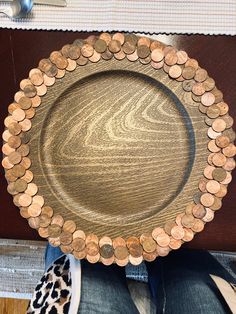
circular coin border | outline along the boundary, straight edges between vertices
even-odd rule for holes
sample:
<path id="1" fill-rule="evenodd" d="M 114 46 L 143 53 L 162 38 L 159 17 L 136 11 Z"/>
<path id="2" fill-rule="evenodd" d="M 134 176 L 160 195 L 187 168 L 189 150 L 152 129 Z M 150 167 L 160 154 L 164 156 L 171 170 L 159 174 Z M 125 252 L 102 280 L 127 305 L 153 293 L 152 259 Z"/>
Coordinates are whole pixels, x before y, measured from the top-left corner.
<path id="1" fill-rule="evenodd" d="M 234 144 L 235 134 L 232 128 L 233 120 L 228 113 L 228 106 L 223 100 L 223 94 L 215 86 L 214 80 L 209 77 L 206 70 L 200 68 L 197 61 L 188 57 L 187 53 L 183 51 L 177 51 L 174 47 L 165 45 L 159 41 L 130 34 L 117 33 L 113 34 L 102 33 L 98 36 L 91 35 L 85 40 L 75 40 L 73 44 L 64 45 L 60 51 L 53 51 L 48 59 L 42 59 L 37 68 L 30 70 L 28 78 L 20 81 L 20 90 L 15 94 L 13 103 L 9 105 L 8 110 L 9 114 L 4 121 L 6 128 L 2 135 L 4 142 L 2 149 L 3 155 L 2 165 L 5 169 L 5 176 L 8 183 L 8 191 L 13 197 L 14 204 L 19 207 L 21 216 L 27 219 L 30 227 L 37 229 L 40 236 L 47 239 L 54 246 L 59 246 L 64 253 L 71 253 L 78 259 L 86 259 L 92 263 L 101 262 L 106 265 L 117 264 L 124 267 L 128 262 L 134 265 L 140 264 L 143 260 L 152 261 L 158 256 L 166 256 L 170 250 L 179 249 L 184 242 L 191 241 L 195 234 L 202 231 L 206 222 L 212 221 L 215 212 L 222 207 L 222 198 L 227 194 L 227 187 L 232 179 L 231 172 L 235 167 L 235 162 L 233 158 L 236 153 L 236 148 Z M 41 98 L 47 93 L 47 89 L 69 72 L 75 70 L 77 66 L 83 66 L 90 62 L 95 63 L 101 59 L 110 61 L 113 57 L 117 60 L 127 59 L 132 62 L 137 61 L 145 65 L 150 64 L 156 71 L 163 69 L 170 78 L 182 82 L 183 91 L 191 94 L 193 101 L 199 105 L 200 112 L 205 115 L 205 123 L 209 126 L 207 134 L 209 138 L 208 146 L 209 154 L 206 167 L 199 183 L 199 192 L 193 197 L 193 201 L 184 209 L 183 213 L 177 215 L 175 220 L 169 221 L 162 227 L 156 227 L 149 233 L 142 234 L 139 238 L 134 236 L 125 239 L 120 237 L 114 239 L 104 236 L 100 239 L 94 234 L 85 234 L 83 230 L 78 230 L 76 224 L 71 220 L 64 221 L 62 216 L 54 213 L 52 208 L 44 203 L 44 197 L 38 193 L 38 186 L 32 182 L 34 174 L 30 171 L 31 161 L 27 156 L 30 152 L 28 132 L 31 128 L 31 121 L 41 103 Z"/>

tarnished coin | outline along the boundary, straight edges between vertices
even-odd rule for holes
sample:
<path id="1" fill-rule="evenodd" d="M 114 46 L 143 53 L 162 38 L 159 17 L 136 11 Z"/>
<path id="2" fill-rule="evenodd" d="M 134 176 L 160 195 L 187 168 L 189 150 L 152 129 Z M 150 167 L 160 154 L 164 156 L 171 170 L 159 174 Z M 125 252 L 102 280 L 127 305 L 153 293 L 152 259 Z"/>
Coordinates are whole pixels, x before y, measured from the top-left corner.
<path id="1" fill-rule="evenodd" d="M 194 79 L 198 82 L 204 82 L 207 78 L 208 74 L 206 70 L 204 69 L 198 68 L 200 69 L 197 69 Z M 205 89 L 205 86 L 204 87 Z"/>
<path id="2" fill-rule="evenodd" d="M 144 58 L 148 57 L 150 53 L 150 49 L 145 45 L 141 45 L 137 47 L 137 53 L 139 57 L 140 58 L 144 59 Z"/>
<path id="3" fill-rule="evenodd" d="M 91 256 L 96 256 L 99 252 L 99 247 L 97 243 L 93 242 L 88 242 L 86 245 L 87 254 Z"/>
<path id="4" fill-rule="evenodd" d="M 72 241 L 72 234 L 69 232 L 62 231 L 60 235 L 60 241 L 62 245 L 69 245 Z"/>
<path id="5" fill-rule="evenodd" d="M 186 80 L 190 80 L 194 78 L 196 72 L 194 68 L 190 66 L 186 66 L 188 67 L 183 68 L 182 75 Z"/>
<path id="6" fill-rule="evenodd" d="M 195 219 L 193 215 L 187 214 L 183 216 L 181 221 L 183 226 L 187 228 L 192 228 L 192 227 L 194 224 Z"/>
<path id="7" fill-rule="evenodd" d="M 81 238 L 74 238 L 71 245 L 74 250 L 76 251 L 80 251 L 84 250 L 85 246 L 85 240 Z"/>
<path id="8" fill-rule="evenodd" d="M 215 168 L 212 173 L 212 175 L 213 179 L 219 182 L 223 181 L 226 178 L 227 174 L 226 170 L 225 170 L 221 168 Z"/>
<path id="9" fill-rule="evenodd" d="M 192 213 L 195 218 L 197 218 L 201 219 L 205 216 L 206 212 L 206 211 L 203 205 L 199 204 L 196 204 L 193 208 Z"/>
<path id="10" fill-rule="evenodd" d="M 219 148 L 223 148 L 227 147 L 230 143 L 230 141 L 229 137 L 228 137 L 224 135 L 220 135 L 222 136 L 218 136 L 215 140 L 216 144 Z"/>
<path id="11" fill-rule="evenodd" d="M 129 254 L 127 247 L 123 246 L 117 246 L 114 251 L 114 254 L 117 259 L 122 260 L 127 258 Z"/>
<path id="12" fill-rule="evenodd" d="M 120 51 L 121 49 L 121 43 L 117 40 L 111 40 L 108 45 L 108 49 L 113 53 L 116 53 Z"/>
<path id="13" fill-rule="evenodd" d="M 107 47 L 107 43 L 103 40 L 102 39 L 98 39 L 95 43 L 94 48 L 98 53 L 102 53 L 106 51 Z"/>
<path id="14" fill-rule="evenodd" d="M 104 258 L 108 259 L 112 257 L 114 253 L 114 249 L 113 249 L 112 245 L 108 244 L 105 244 L 101 246 L 100 249 L 100 255 Z"/>
<path id="15" fill-rule="evenodd" d="M 235 156 L 236 154 L 236 146 L 234 144 L 230 143 L 228 146 L 223 148 L 223 154 L 227 157 L 231 158 Z"/>

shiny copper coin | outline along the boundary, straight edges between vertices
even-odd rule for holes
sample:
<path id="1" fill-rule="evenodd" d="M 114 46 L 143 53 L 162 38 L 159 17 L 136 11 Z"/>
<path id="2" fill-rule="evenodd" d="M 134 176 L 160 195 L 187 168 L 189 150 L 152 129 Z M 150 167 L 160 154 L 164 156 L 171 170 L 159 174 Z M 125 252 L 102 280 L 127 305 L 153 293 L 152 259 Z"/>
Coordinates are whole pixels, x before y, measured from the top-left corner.
<path id="1" fill-rule="evenodd" d="M 226 136 L 222 135 L 218 137 L 217 137 L 215 141 L 217 146 L 220 148 L 224 148 L 228 146 L 230 143 L 230 139 Z"/>
<path id="2" fill-rule="evenodd" d="M 156 251 L 149 253 L 148 253 L 144 251 L 143 254 L 143 259 L 148 262 L 151 262 L 155 260 L 157 256 L 157 251 Z"/>
<path id="3" fill-rule="evenodd" d="M 95 35 L 92 35 L 88 36 L 85 40 L 85 42 L 93 46 L 94 46 L 94 45 L 97 40 L 97 36 Z M 76 44 L 80 46 L 82 45 L 80 44 Z M 77 39 L 76 41 L 78 41 Z"/>
<path id="4" fill-rule="evenodd" d="M 175 65 L 177 63 L 178 59 L 177 55 L 174 51 L 170 51 L 166 56 L 165 54 L 165 63 L 169 66 Z"/>
<path id="5" fill-rule="evenodd" d="M 28 207 L 21 207 L 20 210 L 20 214 L 22 217 L 27 219 L 31 217 L 30 216 L 28 213 Z"/>
<path id="6" fill-rule="evenodd" d="M 178 65 L 174 65 L 170 67 L 169 71 L 169 75 L 170 77 L 175 79 L 179 77 L 181 75 L 182 71 L 181 67 Z"/>
<path id="7" fill-rule="evenodd" d="M 198 82 L 204 82 L 207 78 L 208 74 L 206 70 L 204 69 L 199 68 L 196 72 L 194 79 Z"/>
<path id="8" fill-rule="evenodd" d="M 150 54 L 150 49 L 145 45 L 141 45 L 137 47 L 137 53 L 139 57 L 140 58 L 144 59 L 147 58 Z"/>
<path id="9" fill-rule="evenodd" d="M 39 204 L 42 208 L 44 204 L 44 198 L 43 197 L 39 195 L 35 195 L 32 199 L 32 203 L 37 204 Z"/>
<path id="10" fill-rule="evenodd" d="M 107 244 L 112 245 L 112 241 L 110 237 L 104 236 L 99 240 L 99 245 L 100 247 L 104 245 L 105 244 Z"/>
<path id="11" fill-rule="evenodd" d="M 15 181 L 15 183 L 14 187 L 16 191 L 20 193 L 21 192 L 22 192 L 26 191 L 27 187 L 27 182 L 22 179 L 19 179 Z"/>
<path id="12" fill-rule="evenodd" d="M 214 202 L 210 207 L 210 209 L 215 210 L 213 211 L 219 210 L 222 206 L 222 202 L 221 198 L 219 198 L 215 197 Z"/>
<path id="13" fill-rule="evenodd" d="M 182 75 L 185 79 L 190 80 L 194 78 L 195 74 L 195 69 L 192 67 L 188 66 L 188 67 L 183 68 L 182 73 Z"/>
<path id="14" fill-rule="evenodd" d="M 80 251 L 84 250 L 85 246 L 85 242 L 84 239 L 80 238 L 75 238 L 74 240 L 73 238 L 72 245 L 71 243 L 73 249 L 76 251 Z"/>
<path id="15" fill-rule="evenodd" d="M 218 191 L 219 193 L 220 187 L 219 181 L 218 183 L 216 180 L 215 180 L 211 180 L 207 182 L 206 187 L 206 188 L 209 193 L 216 194 Z M 201 217 L 196 217 L 199 218 Z"/>
<path id="16" fill-rule="evenodd" d="M 201 219 L 205 222 L 209 222 L 213 220 L 214 218 L 214 211 L 209 208 L 206 208 L 206 213 L 204 217 Z"/>
<path id="17" fill-rule="evenodd" d="M 72 220 L 68 220 L 64 222 L 63 227 L 63 231 L 65 232 L 74 233 L 74 232 L 76 229 L 76 225 L 74 221 Z"/>
<path id="18" fill-rule="evenodd" d="M 73 251 L 73 256 L 74 254 L 75 258 L 80 259 L 84 259 L 86 256 L 86 251 L 84 250 L 80 250 L 82 251 Z"/>
<path id="19" fill-rule="evenodd" d="M 201 97 L 201 101 L 203 105 L 208 107 L 214 104 L 215 100 L 215 98 L 214 94 L 211 93 L 213 92 L 205 92 Z"/>
<path id="20" fill-rule="evenodd" d="M 112 39 L 110 34 L 108 33 L 103 33 L 101 34 L 100 34 L 99 38 L 105 41 L 107 44 L 107 46 Z"/>
<path id="21" fill-rule="evenodd" d="M 217 103 L 216 105 L 219 109 L 220 110 L 220 114 L 221 116 L 227 114 L 229 110 L 229 108 L 228 104 L 224 102 L 219 102 L 221 103 Z"/>
<path id="22" fill-rule="evenodd" d="M 230 143 L 227 147 L 223 148 L 223 153 L 225 156 L 230 158 L 235 156 L 236 154 L 236 146 L 234 144 Z"/>
<path id="23" fill-rule="evenodd" d="M 140 240 L 136 237 L 132 237 L 134 236 L 130 237 L 129 237 L 126 242 L 126 244 L 128 248 L 133 244 L 140 244 Z"/>
<path id="24" fill-rule="evenodd" d="M 183 216 L 181 221 L 183 226 L 187 228 L 192 228 L 192 227 L 194 224 L 195 219 L 193 215 L 187 214 Z"/>
<path id="25" fill-rule="evenodd" d="M 112 257 L 114 253 L 114 249 L 113 249 L 112 245 L 108 244 L 105 244 L 101 246 L 100 249 L 100 254 L 103 258 L 108 259 Z"/>
<path id="26" fill-rule="evenodd" d="M 12 148 L 16 149 L 17 148 L 21 145 L 21 140 L 19 136 L 11 136 L 10 138 L 9 136 L 7 143 L 8 141 L 8 145 Z"/>
<path id="27" fill-rule="evenodd" d="M 200 103 L 198 107 L 199 111 L 203 113 L 204 114 L 206 114 L 207 110 L 207 107 L 206 107 Z M 193 94 L 192 95 L 193 97 Z"/>
<path id="28" fill-rule="evenodd" d="M 7 116 L 4 120 L 4 125 L 8 128 L 10 124 L 17 122 L 17 120 L 12 117 L 14 116 Z M 15 111 L 18 109 L 13 110 Z"/>
<path id="29" fill-rule="evenodd" d="M 129 262 L 129 258 L 128 257 L 124 259 L 123 260 L 115 258 L 115 262 L 118 266 L 123 267 L 125 267 Z"/>
<path id="30" fill-rule="evenodd" d="M 86 239 L 86 237 L 84 231 L 80 230 L 76 230 L 73 234 L 73 239 L 80 238 L 84 240 Z"/>
<path id="31" fill-rule="evenodd" d="M 11 147 L 6 143 L 2 146 L 2 151 L 4 155 L 8 155 L 13 152 L 15 151 L 15 149 Z"/>
<path id="32" fill-rule="evenodd" d="M 184 236 L 182 240 L 186 242 L 190 242 L 193 238 L 194 237 L 194 233 L 193 233 L 192 229 L 188 228 L 184 228 L 184 234 L 185 232 Z"/>
<path id="33" fill-rule="evenodd" d="M 143 244 L 144 241 L 149 239 L 153 239 L 152 235 L 150 234 L 152 233 L 143 233 L 142 235 L 141 233 L 140 239 L 139 239 L 141 244 Z"/>
<path id="34" fill-rule="evenodd" d="M 169 235 L 163 232 L 164 233 L 159 233 L 161 234 L 157 235 L 155 239 L 158 245 L 162 247 L 165 247 L 169 245 L 170 239 Z"/>
<path id="35" fill-rule="evenodd" d="M 111 40 L 108 45 L 108 49 L 113 53 L 116 53 L 120 51 L 121 49 L 121 43 L 119 41 L 115 40 Z"/>
<path id="36" fill-rule="evenodd" d="M 34 108 L 31 108 L 25 111 L 26 115 L 27 120 L 28 119 L 32 119 L 35 115 L 35 113 L 36 113 Z"/>
<path id="37" fill-rule="evenodd" d="M 102 39 L 98 39 L 95 43 L 94 48 L 98 53 L 102 53 L 106 51 L 107 47 L 107 43 L 103 40 Z"/>
<path id="38" fill-rule="evenodd" d="M 222 167 L 226 162 L 227 159 L 226 159 L 225 155 L 221 154 L 223 153 L 215 153 L 215 154 L 212 159 L 213 164 L 218 167 Z"/>
<path id="39" fill-rule="evenodd" d="M 164 57 L 164 53 L 162 49 L 157 49 L 159 48 L 155 49 L 151 52 L 151 58 L 154 62 L 158 62 L 162 61 Z"/>
<path id="40" fill-rule="evenodd" d="M 123 246 L 117 246 L 114 251 L 114 254 L 117 259 L 122 260 L 127 258 L 129 254 L 127 247 Z"/>
<path id="41" fill-rule="evenodd" d="M 50 223 L 55 224 L 59 226 L 62 227 L 64 223 L 64 219 L 61 215 L 57 214 L 52 217 L 52 222 Z"/>
<path id="42" fill-rule="evenodd" d="M 220 147 L 219 148 L 216 144 L 216 140 L 212 139 L 214 140 L 209 141 L 208 144 L 208 150 L 215 153 L 220 151 L 221 150 Z"/>
<path id="43" fill-rule="evenodd" d="M 135 257 L 131 255 L 129 255 L 129 261 L 132 265 L 137 266 L 141 264 L 143 260 L 143 256 Z"/>
<path id="44" fill-rule="evenodd" d="M 145 37 L 142 37 L 138 39 L 137 45 L 139 46 L 144 45 L 148 47 L 150 47 L 151 41 L 149 38 Z"/>
<path id="45" fill-rule="evenodd" d="M 203 83 L 204 85 L 205 90 L 207 91 L 211 91 L 215 86 L 215 81 L 211 78 L 208 77 Z"/>
<path id="46" fill-rule="evenodd" d="M 220 132 L 224 131 L 226 127 L 226 123 L 223 119 L 217 118 L 212 124 L 213 131 L 214 129 L 216 132 Z"/>
<path id="47" fill-rule="evenodd" d="M 171 235 L 172 235 L 174 239 L 179 240 L 183 238 L 184 236 L 184 231 L 183 227 L 179 226 L 174 226 L 171 230 Z"/>
<path id="48" fill-rule="evenodd" d="M 20 85 L 20 89 L 23 90 L 26 85 L 29 85 L 33 83 L 29 80 L 31 79 L 23 79 L 22 81 L 21 79 Z"/>
<path id="49" fill-rule="evenodd" d="M 30 183 L 33 179 L 33 174 L 30 170 L 26 170 L 21 164 L 18 166 L 22 166 L 24 168 L 25 172 L 26 173 L 22 176 L 22 180 L 23 179 L 28 183 Z"/>
<path id="50" fill-rule="evenodd" d="M 38 188 L 36 184 L 34 183 L 29 183 L 26 190 L 25 189 L 25 193 L 31 196 L 33 196 L 38 192 Z"/>
<path id="51" fill-rule="evenodd" d="M 169 245 L 168 247 L 163 247 L 157 246 L 157 251 L 158 255 L 163 257 L 168 255 L 170 251 Z"/>
<path id="52" fill-rule="evenodd" d="M 8 131 L 10 130 L 5 130 L 2 135 L 2 139 L 6 142 L 8 142 L 9 138 L 13 135 Z"/>
<path id="53" fill-rule="evenodd" d="M 21 194 L 18 201 L 20 206 L 26 207 L 30 205 L 32 202 L 32 197 L 26 194 L 22 194 L 22 196 Z"/>
<path id="54" fill-rule="evenodd" d="M 61 251 L 65 254 L 70 254 L 73 250 L 71 246 L 69 245 L 61 245 L 60 247 Z"/>
<path id="55" fill-rule="evenodd" d="M 40 236 L 40 237 L 44 238 L 48 238 L 49 237 L 48 228 L 39 227 L 38 232 Z"/>
<path id="56" fill-rule="evenodd" d="M 100 254 L 99 253 L 95 255 L 91 255 L 87 254 L 86 257 L 86 259 L 91 263 L 93 264 L 98 262 L 100 258 Z"/>
<path id="57" fill-rule="evenodd" d="M 163 60 L 159 62 L 157 62 L 151 61 L 151 66 L 155 69 L 161 69 L 164 65 L 164 61 Z"/>
<path id="58" fill-rule="evenodd" d="M 93 242 L 97 244 L 99 243 L 99 239 L 98 239 L 97 235 L 93 234 L 88 234 L 86 237 L 86 244 L 90 242 Z M 114 248 L 114 245 L 113 246 Z"/>
<path id="59" fill-rule="evenodd" d="M 215 195 L 216 197 L 223 198 L 227 193 L 227 188 L 224 184 L 220 184 L 220 189 Z"/>
<path id="60" fill-rule="evenodd" d="M 43 82 L 46 87 L 49 86 L 55 85 L 54 84 L 56 80 L 55 77 L 50 77 L 45 74 L 43 76 L 44 81 Z M 67 67 L 68 63 L 66 59 L 67 65 L 66 65 Z"/>
<path id="61" fill-rule="evenodd" d="M 108 266 L 113 264 L 115 259 L 114 254 L 113 256 L 109 258 L 105 258 L 101 256 L 100 259 L 100 260 L 104 265 Z"/>
<path id="62" fill-rule="evenodd" d="M 35 97 L 31 98 L 32 106 L 33 107 L 38 107 L 41 103 L 41 99 L 37 94 Z"/>
<path id="63" fill-rule="evenodd" d="M 227 158 L 226 162 L 223 167 L 223 169 L 227 171 L 231 171 L 235 169 L 236 165 L 236 163 L 234 159 L 232 158 Z"/>
<path id="64" fill-rule="evenodd" d="M 22 129 L 22 131 L 26 132 L 27 131 L 31 129 L 32 125 L 31 121 L 28 119 L 24 119 L 23 121 L 19 122 L 20 125 Z"/>
<path id="65" fill-rule="evenodd" d="M 13 111 L 12 115 L 13 119 L 17 121 L 21 121 L 25 118 L 25 114 L 24 110 L 20 109 L 17 109 Z"/>
<path id="66" fill-rule="evenodd" d="M 232 180 L 232 176 L 230 172 L 227 172 L 226 174 L 226 178 L 222 181 L 219 183 L 224 184 L 229 184 Z"/>
<path id="67" fill-rule="evenodd" d="M 17 152 L 20 153 L 21 156 L 24 157 L 28 155 L 29 153 L 29 146 L 26 144 L 22 144 L 21 146 L 17 148 Z"/>
<path id="68" fill-rule="evenodd" d="M 185 64 L 185 67 L 192 67 L 196 70 L 195 71 L 198 69 L 199 65 L 198 66 L 198 61 L 194 59 L 188 59 Z"/>
<path id="69" fill-rule="evenodd" d="M 60 244 L 60 237 L 59 236 L 57 237 L 50 237 L 49 235 L 48 241 L 50 244 L 51 245 L 54 247 L 56 247 L 60 246 L 61 242 Z"/>
<path id="70" fill-rule="evenodd" d="M 41 71 L 37 69 L 38 71 L 33 73 L 30 77 L 30 79 L 33 85 L 38 86 L 42 84 L 43 82 L 43 78 L 42 73 Z"/>
<path id="71" fill-rule="evenodd" d="M 22 97 L 18 100 L 20 101 L 18 102 L 21 108 L 21 109 L 25 110 L 29 109 L 32 105 L 32 102 L 30 98 L 28 97 L 24 97 L 26 96 Z"/>
<path id="72" fill-rule="evenodd" d="M 52 51 L 49 58 L 52 63 L 55 63 L 56 59 L 61 56 L 62 56 L 61 52 L 57 51 L 53 51 L 53 53 Z M 69 47 L 70 49 L 70 46 Z"/>
<path id="73" fill-rule="evenodd" d="M 206 112 L 208 117 L 211 118 L 215 118 L 219 117 L 220 113 L 220 110 L 218 106 L 217 105 L 213 105 L 209 107 L 207 107 L 207 112 Z"/>
<path id="74" fill-rule="evenodd" d="M 12 168 L 8 170 L 5 172 L 5 177 L 8 182 L 15 182 L 17 180 L 17 176 L 16 178 L 12 173 Z"/>
<path id="75" fill-rule="evenodd" d="M 48 227 L 51 222 L 51 219 L 48 215 L 44 214 L 43 213 L 42 208 L 41 210 L 41 214 L 39 218 L 40 218 L 40 227 L 44 227 L 42 228 Z"/>
<path id="76" fill-rule="evenodd" d="M 31 217 L 28 219 L 28 223 L 30 227 L 34 229 L 38 229 L 39 227 L 39 217 Z"/>
<path id="77" fill-rule="evenodd" d="M 113 53 L 111 52 L 107 49 L 104 53 L 101 54 L 101 57 L 105 60 L 109 60 L 113 58 Z"/>
<path id="78" fill-rule="evenodd" d="M 201 101 L 201 96 L 196 95 L 193 93 L 192 92 L 191 96 L 194 101 L 199 103 L 199 106 Z M 203 107 L 205 107 L 204 105 Z"/>
<path id="79" fill-rule="evenodd" d="M 120 42 L 121 45 L 123 45 L 125 41 L 125 37 L 123 33 L 118 33 L 120 32 L 116 33 L 112 36 L 112 40 L 116 40 Z"/>
<path id="80" fill-rule="evenodd" d="M 197 233 L 202 231 L 204 228 L 204 223 L 203 221 L 199 219 L 195 219 L 194 224 L 191 228 L 193 231 Z"/>
<path id="81" fill-rule="evenodd" d="M 207 132 L 209 138 L 214 139 L 215 139 L 222 134 L 220 133 L 222 132 L 217 132 L 212 129 L 212 127 L 210 127 Z"/>
<path id="82" fill-rule="evenodd" d="M 151 52 L 152 51 L 156 49 L 160 49 L 163 50 L 165 46 L 164 45 L 164 44 L 156 40 L 155 40 L 151 43 L 150 48 Z"/>
<path id="83" fill-rule="evenodd" d="M 71 45 L 68 52 L 68 57 L 73 60 L 75 60 L 79 58 L 81 53 L 80 52 L 80 47 L 76 45 Z M 65 66 L 66 67 L 62 67 L 62 69 L 67 67 Z"/>
<path id="84" fill-rule="evenodd" d="M 205 89 L 203 84 L 201 83 L 195 83 L 192 88 L 192 91 L 196 96 L 200 96 L 204 94 L 205 93 Z"/>
<path id="85" fill-rule="evenodd" d="M 140 58 L 139 61 L 140 63 L 145 65 L 150 63 L 151 62 L 151 58 L 150 55 L 145 58 Z"/>
<path id="86" fill-rule="evenodd" d="M 53 209 L 49 206 L 44 206 L 42 209 L 42 215 L 46 215 L 51 218 L 53 215 Z"/>
<path id="87" fill-rule="evenodd" d="M 122 47 L 123 50 L 125 54 L 131 54 L 135 52 L 136 50 L 136 46 L 131 43 L 127 42 L 126 41 Z"/>
<path id="88" fill-rule="evenodd" d="M 72 234 L 68 232 L 62 231 L 62 233 L 60 235 L 60 241 L 62 245 L 69 245 L 72 241 Z"/>
<path id="89" fill-rule="evenodd" d="M 195 218 L 197 218 L 201 219 L 205 216 L 206 212 L 206 211 L 203 205 L 199 204 L 196 204 L 193 208 L 192 213 Z"/>
<path id="90" fill-rule="evenodd" d="M 69 58 L 67 59 L 68 63 L 68 66 L 67 64 L 66 70 L 70 72 L 74 71 L 76 67 L 76 61 Z M 77 62 L 79 60 L 78 58 Z"/>
<path id="91" fill-rule="evenodd" d="M 185 63 L 186 63 L 187 59 L 188 61 L 188 56 L 186 52 L 181 50 L 179 52 L 178 50 L 176 54 L 177 56 L 177 64 L 181 64 L 181 65 Z"/>
<path id="92" fill-rule="evenodd" d="M 115 59 L 119 60 L 123 60 L 126 56 L 126 54 L 122 51 L 124 50 L 120 50 L 119 52 L 114 54 Z"/>
<path id="93" fill-rule="evenodd" d="M 39 86 L 36 86 L 37 94 L 39 96 L 44 96 L 47 92 L 47 86 L 44 84 L 43 84 Z"/>
<path id="94" fill-rule="evenodd" d="M 31 217 L 36 217 L 40 215 L 41 213 L 41 206 L 40 206 L 37 204 L 31 204 L 28 208 L 28 212 Z M 40 222 L 39 223 L 40 225 Z"/>
<path id="95" fill-rule="evenodd" d="M 95 51 L 94 51 L 93 55 L 90 57 L 89 58 L 90 61 L 94 63 L 98 62 L 101 58 L 101 54 Z"/>
<path id="96" fill-rule="evenodd" d="M 23 91 L 19 91 L 15 93 L 14 98 L 15 102 L 18 102 L 21 97 L 25 96 L 24 92 Z"/>
<path id="97" fill-rule="evenodd" d="M 156 242 L 154 241 L 152 237 L 145 239 L 142 244 L 143 248 L 146 251 L 144 252 L 150 253 L 154 252 L 156 249 Z"/>
<path id="98" fill-rule="evenodd" d="M 18 197 L 17 201 L 17 205 L 14 201 L 14 198 L 13 201 L 16 206 L 20 206 L 20 204 L 18 202 L 19 196 L 20 198 L 20 194 L 18 194 L 18 192 L 16 192 L 14 187 L 14 185 L 15 187 L 14 182 L 10 182 L 7 187 L 7 189 L 8 193 L 12 195 L 16 195 L 17 197 Z M 17 194 L 19 195 L 17 195 L 15 194 Z"/>
<path id="99" fill-rule="evenodd" d="M 212 194 L 208 193 L 204 193 L 201 197 L 201 199 L 200 200 L 203 206 L 210 207 L 212 204 L 213 206 L 214 200 L 214 196 Z"/>
<path id="100" fill-rule="evenodd" d="M 129 61 L 133 62 L 137 60 L 138 60 L 138 57 L 139 59 L 136 49 L 133 53 L 129 54 L 126 55 L 126 57 Z"/>
<path id="101" fill-rule="evenodd" d="M 182 244 L 182 241 L 180 240 L 176 240 L 178 239 L 171 238 L 170 240 L 169 247 L 174 250 L 176 250 L 180 248 Z"/>
<path id="102" fill-rule="evenodd" d="M 8 155 L 8 159 L 10 163 L 14 165 L 19 164 L 22 158 L 21 154 L 19 152 L 15 151 L 13 152 Z"/>
<path id="103" fill-rule="evenodd" d="M 64 68 L 62 71 L 62 69 L 58 69 L 57 75 L 54 77 L 59 79 L 64 77 L 66 72 L 65 72 Z M 44 81 L 44 83 L 46 86 L 50 86 L 52 85 L 47 85 L 47 82 Z M 68 65 L 68 60 L 67 62 L 67 67 Z"/>
<path id="104" fill-rule="evenodd" d="M 97 255 L 99 252 L 99 247 L 97 243 L 93 242 L 88 242 L 86 245 L 86 250 L 88 255 L 93 256 Z"/>

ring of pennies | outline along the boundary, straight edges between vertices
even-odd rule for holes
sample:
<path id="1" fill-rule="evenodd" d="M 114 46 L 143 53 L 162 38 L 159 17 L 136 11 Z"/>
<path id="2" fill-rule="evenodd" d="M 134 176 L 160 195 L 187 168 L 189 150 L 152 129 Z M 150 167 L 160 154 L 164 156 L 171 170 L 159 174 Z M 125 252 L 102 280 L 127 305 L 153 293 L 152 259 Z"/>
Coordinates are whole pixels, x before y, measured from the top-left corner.
<path id="1" fill-rule="evenodd" d="M 73 44 L 64 45 L 60 51 L 53 51 L 48 59 L 42 59 L 37 68 L 30 70 L 28 78 L 20 81 L 20 90 L 14 95 L 14 102 L 9 105 L 8 110 L 9 114 L 4 122 L 6 128 L 3 134 L 4 143 L 2 149 L 4 156 L 2 164 L 5 169 L 5 176 L 8 183 L 8 191 L 13 197 L 14 204 L 19 207 L 21 216 L 27 219 L 30 227 L 37 229 L 40 236 L 48 239 L 51 245 L 60 247 L 64 253 L 71 253 L 78 259 L 86 259 L 92 263 L 101 262 L 106 265 L 114 263 L 124 267 L 129 262 L 134 265 L 140 264 L 143 260 L 152 261 L 158 256 L 166 256 L 170 250 L 176 250 L 185 242 L 191 241 L 196 233 L 201 232 L 204 228 L 205 223 L 212 221 L 214 214 L 222 207 L 222 198 L 227 194 L 227 187 L 232 179 L 231 172 L 235 167 L 235 162 L 233 158 L 236 153 L 236 148 L 234 144 L 235 134 L 232 128 L 233 120 L 228 113 L 229 106 L 223 100 L 222 92 L 216 88 L 214 80 L 208 76 L 207 71 L 201 68 L 196 60 L 189 58 L 186 52 L 177 50 L 158 41 L 130 34 L 117 33 L 113 34 L 101 33 L 100 36 L 90 36 L 85 40 L 75 40 Z M 179 81 L 183 88 L 199 106 L 199 111 L 205 115 L 205 122 L 209 127 L 207 132 L 209 139 L 208 146 L 209 154 L 207 164 L 199 184 L 199 191 L 194 195 L 193 200 L 175 220 L 166 222 L 163 227 L 156 227 L 149 233 L 144 233 L 140 237 L 132 236 L 126 239 L 119 237 L 112 239 L 106 235 L 99 239 L 95 234 L 85 234 L 83 230 L 78 230 L 73 220 L 64 220 L 62 216 L 54 213 L 52 208 L 44 203 L 44 197 L 38 193 L 38 187 L 33 181 L 34 176 L 30 169 L 31 161 L 28 156 L 30 149 L 28 143 L 30 139 L 27 133 L 31 128 L 31 121 L 41 103 L 41 97 L 47 93 L 47 89 L 65 76 L 67 72 L 75 70 L 77 66 L 83 66 L 90 62 L 95 63 L 101 59 L 108 60 L 113 58 L 118 60 L 127 59 L 132 62 L 136 61 L 145 65 L 150 64 L 154 70 L 163 69 L 171 79 Z"/>

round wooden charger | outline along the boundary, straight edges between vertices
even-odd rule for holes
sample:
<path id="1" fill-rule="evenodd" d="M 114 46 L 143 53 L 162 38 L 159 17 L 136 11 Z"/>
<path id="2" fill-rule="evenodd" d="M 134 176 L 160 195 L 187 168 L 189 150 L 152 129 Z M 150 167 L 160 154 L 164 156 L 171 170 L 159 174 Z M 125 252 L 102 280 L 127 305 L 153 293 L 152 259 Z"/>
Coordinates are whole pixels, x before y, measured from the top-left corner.
<path id="1" fill-rule="evenodd" d="M 227 185 L 232 179 L 231 172 L 235 166 L 233 158 L 235 151 L 232 119 L 228 114 L 228 106 L 223 100 L 223 96 L 205 70 L 201 68 L 196 60 L 189 58 L 185 52 L 149 39 L 133 35 L 102 33 L 99 37 L 91 36 L 85 41 L 77 40 L 71 45 L 64 46 L 61 51 L 53 51 L 49 58 L 41 60 L 37 69 L 32 69 L 27 79 L 20 81 L 21 90 L 15 94 L 14 101 L 9 107 L 9 115 L 5 120 L 4 142 L 3 149 L 4 157 L 2 162 L 8 183 L 8 190 L 23 217 L 27 218 L 30 226 L 35 229 L 54 246 L 60 246 L 64 253 L 73 253 L 77 259 L 87 258 L 91 263 L 100 261 L 106 265 L 114 263 L 124 267 L 128 262 L 138 266 L 143 260 L 152 261 L 158 256 L 166 256 L 170 250 L 179 248 L 183 242 L 191 241 L 195 233 L 202 231 L 205 223 L 213 219 L 215 211 L 222 206 L 222 198 L 227 192 Z"/>

